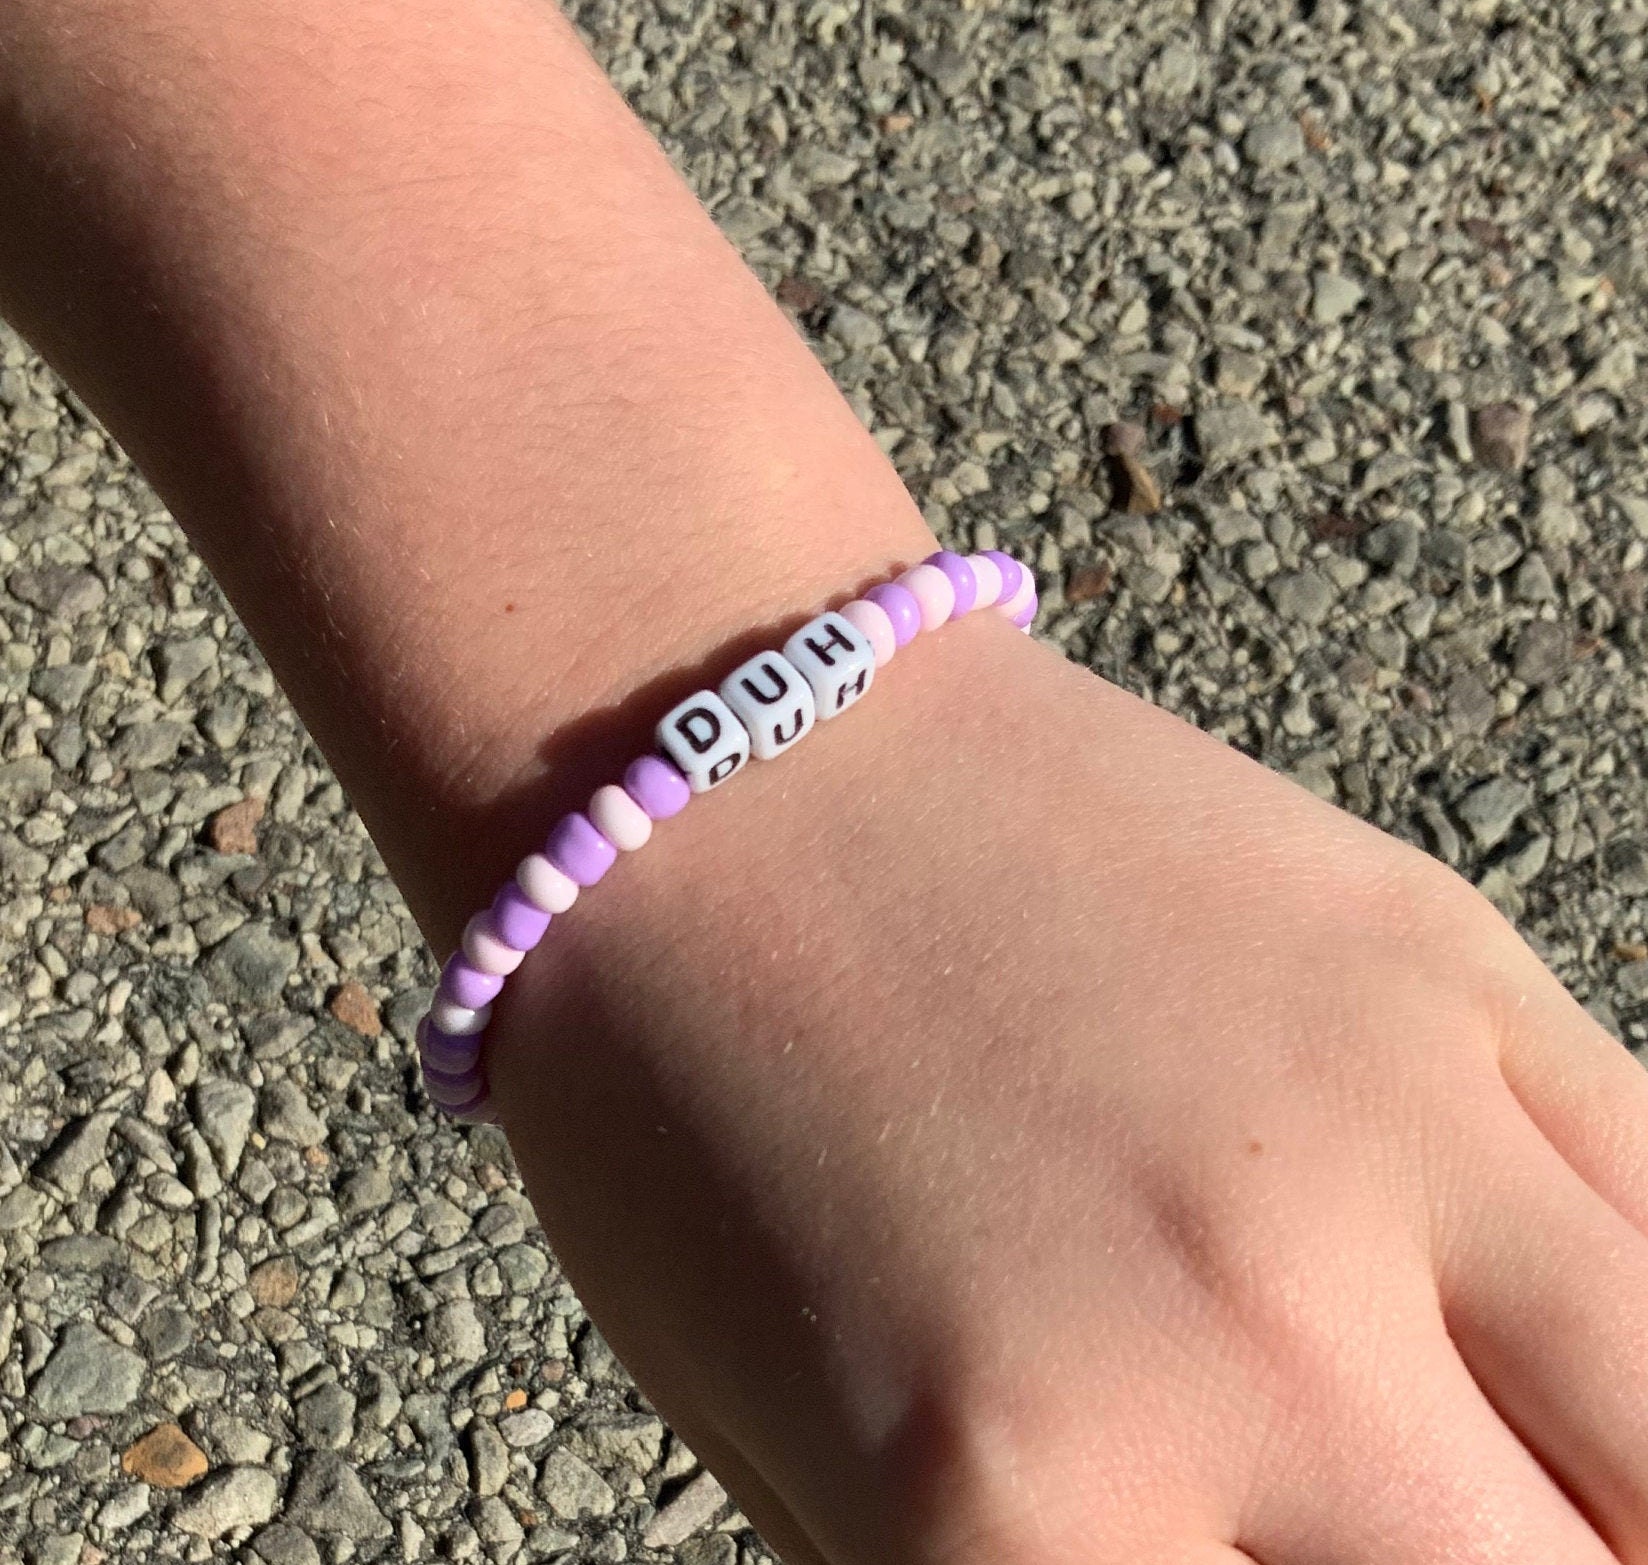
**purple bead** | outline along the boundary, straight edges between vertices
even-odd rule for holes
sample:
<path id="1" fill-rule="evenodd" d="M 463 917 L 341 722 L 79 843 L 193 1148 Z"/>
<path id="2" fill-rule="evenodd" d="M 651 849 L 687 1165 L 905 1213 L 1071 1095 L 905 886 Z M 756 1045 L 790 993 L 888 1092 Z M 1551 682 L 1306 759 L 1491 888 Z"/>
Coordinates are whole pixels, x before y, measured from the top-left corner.
<path id="1" fill-rule="evenodd" d="M 458 1071 L 446 1071 L 426 1067 L 423 1072 L 426 1083 L 449 1093 L 466 1093 L 482 1082 L 481 1072 L 475 1068 Z"/>
<path id="2" fill-rule="evenodd" d="M 962 618 L 974 608 L 977 596 L 977 580 L 965 558 L 953 551 L 941 550 L 929 556 L 924 563 L 933 565 L 942 571 L 951 584 L 955 595 L 955 605 L 949 618 L 953 620 Z"/>
<path id="3" fill-rule="evenodd" d="M 864 599 L 881 607 L 891 621 L 896 646 L 903 648 L 920 632 L 922 622 L 920 604 L 909 590 L 894 581 L 876 585 L 863 594 Z"/>
<path id="4" fill-rule="evenodd" d="M 1024 567 L 1014 558 L 999 550 L 982 551 L 985 557 L 993 561 L 1002 572 L 1002 590 L 996 601 L 997 605 L 1008 602 L 1018 591 L 1022 582 Z"/>
<path id="5" fill-rule="evenodd" d="M 442 1032 L 425 1017 L 420 1024 L 417 1033 L 420 1061 L 425 1068 L 455 1074 L 462 1073 L 477 1067 L 480 1055 L 480 1035 L 455 1036 Z"/>
<path id="6" fill-rule="evenodd" d="M 657 754 L 645 754 L 631 762 L 623 775 L 623 787 L 632 800 L 654 821 L 671 818 L 684 809 L 691 797 L 690 786 L 681 772 L 667 760 Z"/>
<path id="7" fill-rule="evenodd" d="M 551 921 L 551 915 L 530 902 L 512 879 L 501 887 L 491 906 L 490 915 L 493 930 L 501 941 L 511 949 L 524 952 L 532 950 L 542 939 Z"/>
<path id="8" fill-rule="evenodd" d="M 502 976 L 483 973 L 469 964 L 460 951 L 453 953 L 444 966 L 440 982 L 440 991 L 456 1004 L 469 1009 L 477 1009 L 490 1003 L 502 990 L 504 981 Z"/>
<path id="9" fill-rule="evenodd" d="M 573 812 L 563 817 L 552 830 L 544 850 L 545 856 L 580 887 L 588 887 L 597 883 L 616 860 L 618 850 L 582 812 Z"/>

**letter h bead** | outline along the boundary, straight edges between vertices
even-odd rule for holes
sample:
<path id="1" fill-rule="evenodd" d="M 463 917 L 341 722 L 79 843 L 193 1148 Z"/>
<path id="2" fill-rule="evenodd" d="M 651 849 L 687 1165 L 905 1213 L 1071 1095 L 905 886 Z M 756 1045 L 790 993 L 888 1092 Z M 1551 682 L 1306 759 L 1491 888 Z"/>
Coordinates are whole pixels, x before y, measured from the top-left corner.
<path id="1" fill-rule="evenodd" d="M 826 721 L 848 708 L 867 692 L 873 680 L 875 666 L 874 649 L 867 637 L 839 613 L 829 612 L 808 623 L 786 641 L 782 654 L 800 673 L 812 690 L 818 718 Z"/>
<path id="2" fill-rule="evenodd" d="M 811 730 L 815 720 L 815 702 L 811 687 L 792 663 L 776 652 L 766 650 L 736 669 L 719 687 L 721 697 L 750 734 L 752 751 L 756 759 L 771 760 L 798 742 Z"/>
<path id="3" fill-rule="evenodd" d="M 734 775 L 750 757 L 752 738 L 718 694 L 705 689 L 682 701 L 661 720 L 656 731 L 657 746 L 685 776 L 694 794 L 705 793 Z"/>

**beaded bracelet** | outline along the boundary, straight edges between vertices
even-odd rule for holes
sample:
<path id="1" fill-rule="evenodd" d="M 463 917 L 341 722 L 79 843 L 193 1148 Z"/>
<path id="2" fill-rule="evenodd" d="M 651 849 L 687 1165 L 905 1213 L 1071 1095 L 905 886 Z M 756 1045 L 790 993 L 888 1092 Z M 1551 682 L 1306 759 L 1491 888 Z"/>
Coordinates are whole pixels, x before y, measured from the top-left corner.
<path id="1" fill-rule="evenodd" d="M 676 705 L 656 726 L 656 751 L 635 758 L 618 784 L 598 788 L 584 811 L 567 814 L 554 826 L 542 850 L 526 856 L 489 905 L 469 920 L 458 948 L 444 965 L 429 1011 L 418 1023 L 417 1040 L 424 1085 L 434 1104 L 464 1122 L 497 1121 L 482 1063 L 483 1040 L 495 997 L 556 916 L 570 909 L 581 890 L 598 883 L 620 854 L 647 843 L 655 822 L 677 815 L 692 797 L 726 782 L 751 758 L 771 760 L 804 738 L 815 724 L 844 712 L 869 690 L 874 674 L 917 635 L 977 610 L 993 608 L 1028 633 L 1038 607 L 1034 578 L 1018 561 L 995 549 L 967 556 L 943 550 L 843 607 L 811 620 L 785 642 L 781 652 L 765 651 L 741 664 L 714 690 L 702 690 Z"/>

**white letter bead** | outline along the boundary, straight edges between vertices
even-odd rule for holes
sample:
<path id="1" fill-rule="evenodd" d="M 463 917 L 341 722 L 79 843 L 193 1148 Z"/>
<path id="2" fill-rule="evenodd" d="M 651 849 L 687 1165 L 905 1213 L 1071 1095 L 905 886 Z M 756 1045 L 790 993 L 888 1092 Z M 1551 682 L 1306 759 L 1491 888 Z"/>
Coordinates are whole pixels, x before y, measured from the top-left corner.
<path id="1" fill-rule="evenodd" d="M 724 701 L 714 691 L 704 690 L 686 699 L 669 712 L 659 724 L 656 732 L 658 746 L 685 776 L 694 794 L 707 792 L 735 774 L 751 755 L 751 737 Z"/>
<path id="2" fill-rule="evenodd" d="M 870 687 L 875 673 L 875 655 L 869 639 L 839 613 L 829 612 L 801 627 L 783 646 L 783 655 L 801 674 L 811 688 L 819 719 L 828 720 L 854 704 Z"/>
<path id="3" fill-rule="evenodd" d="M 530 854 L 521 861 L 516 871 L 516 884 L 527 900 L 542 911 L 557 914 L 567 912 L 577 899 L 579 886 L 542 854 Z"/>
<path id="4" fill-rule="evenodd" d="M 482 1032 L 490 1019 L 491 1009 L 490 1005 L 475 1009 L 461 1007 L 438 995 L 432 1002 L 429 1013 L 429 1021 L 438 1030 L 451 1036 L 471 1036 Z"/>
<path id="5" fill-rule="evenodd" d="M 772 760 L 803 738 L 814 725 L 816 715 L 813 691 L 798 669 L 779 653 L 769 651 L 761 653 L 736 669 L 719 687 L 720 696 L 749 733 L 753 755 L 760 760 Z"/>
<path id="6" fill-rule="evenodd" d="M 597 790 L 592 797 L 586 812 L 591 822 L 601 834 L 622 851 L 635 851 L 645 844 L 652 834 L 653 822 L 646 812 L 618 785 L 606 785 Z"/>

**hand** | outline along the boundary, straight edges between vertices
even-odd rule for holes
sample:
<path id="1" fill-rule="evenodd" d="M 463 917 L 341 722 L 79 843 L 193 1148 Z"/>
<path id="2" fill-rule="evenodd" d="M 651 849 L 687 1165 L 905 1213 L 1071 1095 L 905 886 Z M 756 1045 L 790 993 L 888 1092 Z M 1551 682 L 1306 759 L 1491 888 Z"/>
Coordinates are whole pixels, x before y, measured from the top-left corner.
<path id="1" fill-rule="evenodd" d="M 695 804 L 570 914 L 516 978 L 493 1063 L 499 1101 L 534 1201 L 581 1294 L 630 1368 L 791 1562 L 1214 1559 L 1236 1546 L 1261 1560 L 1514 1560 L 1648 1559 L 1648 1082 L 1465 881 L 982 615 L 902 651 L 852 716 Z"/>

